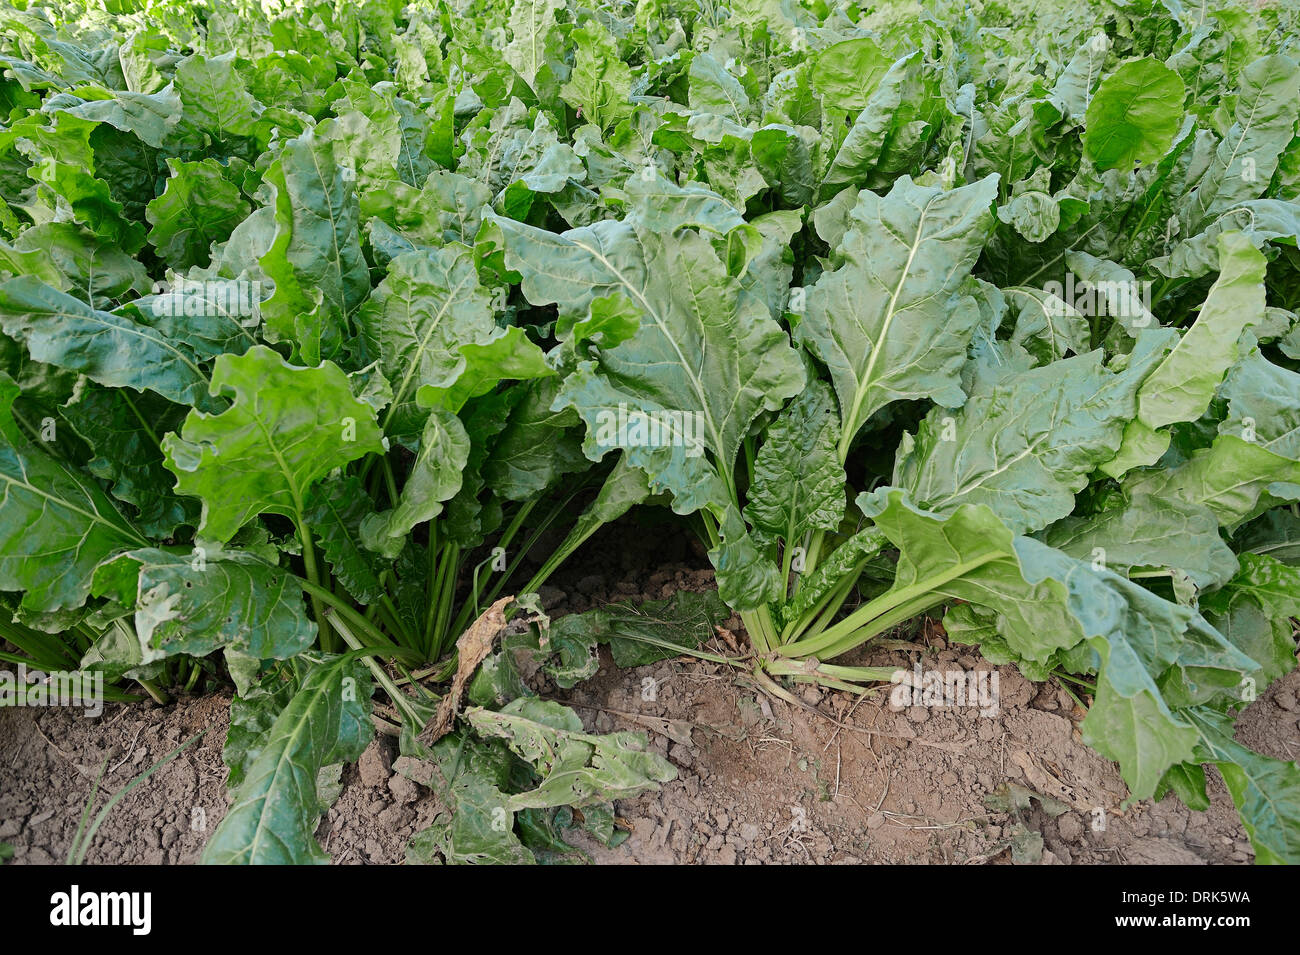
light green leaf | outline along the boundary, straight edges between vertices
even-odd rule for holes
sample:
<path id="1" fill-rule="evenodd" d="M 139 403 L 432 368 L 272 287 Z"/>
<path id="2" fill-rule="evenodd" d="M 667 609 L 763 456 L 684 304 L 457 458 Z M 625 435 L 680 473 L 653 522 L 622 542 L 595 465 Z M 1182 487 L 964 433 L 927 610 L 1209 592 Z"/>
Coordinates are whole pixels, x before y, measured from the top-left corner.
<path id="1" fill-rule="evenodd" d="M 827 365 L 839 400 L 843 430 L 838 457 L 844 462 L 851 441 L 876 410 L 899 399 L 928 398 L 951 408 L 963 402 L 958 373 L 979 314 L 973 303 L 959 294 L 965 277 L 977 258 L 992 225 L 990 206 L 996 193 L 997 176 L 949 191 L 919 186 L 904 175 L 884 199 L 864 189 L 852 214 L 853 227 L 845 234 L 838 252 L 843 263 L 806 290 L 806 309 L 796 329 L 796 337 Z"/>
<path id="2" fill-rule="evenodd" d="M 236 186 L 227 180 L 219 163 L 211 158 L 189 163 L 170 158 L 167 163 L 171 173 L 163 193 L 148 204 L 146 215 L 152 227 L 148 239 L 171 268 L 181 271 L 193 265 L 205 266 L 209 263 L 211 243 L 227 240 L 232 230 L 248 215 L 249 207 Z"/>
<path id="3" fill-rule="evenodd" d="M 9 335 L 25 343 L 34 360 L 72 369 L 103 385 L 153 391 L 179 404 L 208 406 L 206 376 L 192 350 L 163 336 L 160 332 L 120 314 L 98 310 L 27 275 L 0 284 L 0 326 Z"/>
<path id="4" fill-rule="evenodd" d="M 243 552 L 199 545 L 189 552 L 149 548 L 133 550 L 104 561 L 94 573 L 93 592 L 98 596 L 112 596 L 119 604 L 135 611 L 135 629 L 143 650 L 142 663 L 181 653 L 201 657 L 227 646 L 258 659 L 287 659 L 312 646 L 318 627 L 307 617 L 301 590 L 292 574 Z"/>
<path id="5" fill-rule="evenodd" d="M 1168 434 L 1153 434 L 1171 423 L 1196 420 L 1205 412 L 1229 368 L 1238 360 L 1238 342 L 1244 330 L 1265 321 L 1265 298 L 1264 281 L 1266 260 L 1241 233 L 1225 233 L 1219 236 L 1220 274 L 1192 326 L 1184 334 L 1176 346 L 1143 383 L 1139 394 L 1137 415 L 1116 458 L 1102 469 L 1111 477 L 1119 477 L 1134 467 L 1154 464 L 1168 447 Z"/>
<path id="6" fill-rule="evenodd" d="M 533 765 L 541 780 L 534 789 L 509 796 L 508 807 L 513 810 L 569 805 L 580 806 L 633 796 L 677 777 L 676 769 L 662 757 L 648 751 L 644 734 L 623 732 L 601 736 L 586 734 L 576 713 L 558 703 L 521 697 L 496 712 L 474 707 L 464 714 L 469 724 L 482 736 L 504 739 L 518 756 Z"/>
<path id="7" fill-rule="evenodd" d="M 199 531 L 210 539 L 226 542 L 252 517 L 261 513 L 277 513 L 301 522 L 310 486 L 330 471 L 368 453 L 382 453 L 381 436 L 373 407 L 353 397 L 345 374 L 328 361 L 314 368 L 291 365 L 273 350 L 259 344 L 241 356 L 223 355 L 216 360 L 211 385 L 211 394 L 231 398 L 232 406 L 217 415 L 191 411 L 180 434 L 169 434 L 163 441 L 167 467 L 177 475 L 177 491 L 199 497 L 204 505 Z"/>
<path id="8" fill-rule="evenodd" d="M 1182 121 L 1184 86 L 1179 75 L 1154 58 L 1144 57 L 1126 62 L 1103 80 L 1087 108 L 1083 141 L 1085 155 L 1101 170 L 1132 167 L 1134 163 L 1149 163 L 1159 159 L 1171 145 Z"/>
<path id="9" fill-rule="evenodd" d="M 80 606 L 89 594 L 95 565 L 115 552 L 149 543 L 124 518 L 96 482 L 0 428 L 0 590 L 25 591 L 21 605 L 28 610 L 44 612 Z"/>

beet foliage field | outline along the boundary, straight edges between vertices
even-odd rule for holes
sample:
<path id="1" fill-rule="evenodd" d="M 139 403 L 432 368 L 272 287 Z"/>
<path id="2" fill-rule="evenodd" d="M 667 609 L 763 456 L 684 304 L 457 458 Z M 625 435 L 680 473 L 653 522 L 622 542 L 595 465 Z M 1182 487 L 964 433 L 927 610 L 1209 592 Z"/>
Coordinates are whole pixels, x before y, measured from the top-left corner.
<path id="1" fill-rule="evenodd" d="M 636 734 L 589 735 L 571 710 L 536 696 L 520 672 L 537 663 L 562 688 L 594 674 L 600 642 L 625 666 L 687 652 L 732 664 L 782 699 L 801 681 L 856 694 L 893 676 L 840 658 L 923 613 L 994 662 L 1070 682 L 1087 709 L 1083 739 L 1118 765 L 1135 799 L 1172 792 L 1192 807 L 1205 806 L 1205 765 L 1221 772 L 1261 862 L 1300 860 L 1300 770 L 1235 742 L 1234 713 L 1294 666 L 1300 598 L 1300 9 L 1294 4 L 1067 3 L 579 2 L 564 0 L 334 4 L 111 2 L 0 7 L 0 631 L 12 666 L 103 672 L 110 697 L 183 692 L 229 679 L 237 690 L 224 754 L 236 800 L 204 852 L 212 862 L 323 861 L 312 835 L 339 769 L 370 740 L 376 700 L 420 778 L 442 791 L 451 810 L 412 842 L 412 859 L 529 862 L 565 851 L 558 830 L 579 820 L 599 839 L 618 841 L 610 804 L 674 775 Z M 597 530 L 636 507 L 660 507 L 707 544 L 719 592 L 547 620 L 529 596 Z M 741 614 L 751 652 L 721 657 L 698 647 L 730 610 Z"/>

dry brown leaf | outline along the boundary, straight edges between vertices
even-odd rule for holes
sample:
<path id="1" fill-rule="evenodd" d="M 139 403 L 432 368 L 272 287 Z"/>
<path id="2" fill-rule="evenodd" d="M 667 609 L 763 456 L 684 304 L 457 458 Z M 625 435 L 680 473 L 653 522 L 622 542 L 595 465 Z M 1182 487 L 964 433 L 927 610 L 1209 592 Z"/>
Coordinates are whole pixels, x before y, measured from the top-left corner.
<path id="1" fill-rule="evenodd" d="M 458 662 L 457 669 L 448 692 L 440 702 L 435 718 L 421 735 L 421 741 L 431 744 L 450 732 L 455 720 L 465 688 L 479 665 L 491 652 L 497 636 L 505 629 L 506 623 L 504 608 L 514 600 L 514 596 L 505 596 L 496 601 L 478 618 L 469 627 L 457 641 Z"/>

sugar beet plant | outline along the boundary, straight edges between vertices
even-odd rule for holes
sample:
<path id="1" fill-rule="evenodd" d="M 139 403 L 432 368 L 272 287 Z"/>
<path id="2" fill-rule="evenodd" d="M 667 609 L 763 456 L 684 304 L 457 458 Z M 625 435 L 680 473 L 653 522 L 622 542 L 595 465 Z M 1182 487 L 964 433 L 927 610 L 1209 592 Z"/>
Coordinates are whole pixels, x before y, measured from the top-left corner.
<path id="1" fill-rule="evenodd" d="M 442 792 L 449 813 L 411 843 L 412 860 L 529 861 L 567 851 L 558 831 L 578 818 L 605 839 L 617 838 L 607 804 L 672 774 L 632 736 L 589 737 L 569 710 L 531 696 L 518 665 L 531 655 L 561 687 L 594 673 L 599 641 L 628 665 L 695 645 L 718 615 L 709 598 L 597 611 L 493 638 L 527 594 L 598 528 L 645 501 L 668 506 L 707 543 L 722 600 L 742 616 L 753 654 L 730 661 L 778 697 L 805 681 L 857 693 L 890 675 L 849 655 L 920 614 L 940 615 L 949 636 L 1036 679 L 1062 678 L 1087 701 L 1084 739 L 1119 765 L 1132 794 L 1207 806 L 1205 765 L 1217 766 L 1262 862 L 1300 859 L 1300 770 L 1235 742 L 1234 714 L 1294 666 L 1300 594 L 1300 49 L 1297 5 L 1106 3 L 859 4 L 785 0 L 360 4 L 122 3 L 101 10 L 33 5 L 4 12 L 0 336 L 0 587 L 11 594 L 7 659 L 92 667 L 159 692 L 223 664 L 238 689 L 226 752 L 237 801 L 207 849 L 215 862 L 320 858 L 311 833 L 339 767 L 367 742 L 372 678 L 396 709 L 407 773 Z M 473 707 L 448 730 L 466 684 Z"/>

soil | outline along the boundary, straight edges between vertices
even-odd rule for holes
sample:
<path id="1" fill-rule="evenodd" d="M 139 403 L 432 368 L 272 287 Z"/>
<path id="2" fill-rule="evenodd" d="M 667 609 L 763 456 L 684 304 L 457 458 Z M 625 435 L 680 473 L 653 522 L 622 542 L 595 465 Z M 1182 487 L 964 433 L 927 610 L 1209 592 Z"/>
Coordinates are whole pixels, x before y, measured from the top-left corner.
<path id="1" fill-rule="evenodd" d="M 997 672 L 999 695 L 997 714 L 983 715 L 977 707 L 896 707 L 886 691 L 862 698 L 804 687 L 801 707 L 768 697 L 729 667 L 680 658 L 622 672 L 606 657 L 597 676 L 566 693 L 541 685 L 542 693 L 572 704 L 591 731 L 639 730 L 678 768 L 678 779 L 616 807 L 630 838 L 614 850 L 574 836 L 593 862 L 604 864 L 946 863 L 961 864 L 1249 863 L 1254 856 L 1225 788 L 1211 769 L 1209 811 L 1191 811 L 1173 799 L 1125 805 L 1127 793 L 1116 766 L 1084 746 L 1077 727 L 1083 712 L 1062 685 L 1028 683 L 1012 666 L 992 667 L 970 647 L 949 646 L 939 625 L 928 620 L 913 629 L 911 648 L 865 652 L 854 664 Z M 68 709 L 0 708 L 0 841 L 14 846 L 14 864 L 64 862 L 100 767 L 108 762 L 97 805 L 181 741 L 204 729 L 206 734 L 119 803 L 107 817 L 85 859 L 94 864 L 193 863 L 226 809 L 225 769 L 220 756 L 227 726 L 229 694 L 215 693 L 169 704 L 108 705 L 97 720 Z M 700 550 L 653 527 L 624 523 L 598 535 L 542 599 L 551 615 L 576 612 L 617 599 L 653 599 L 712 586 L 712 574 Z M 392 770 L 396 741 L 381 735 L 343 775 L 343 792 L 320 824 L 317 837 L 336 863 L 401 863 L 407 841 L 437 814 L 436 797 Z M 1264 753 L 1287 760 L 1300 756 L 1299 670 L 1278 682 L 1246 710 L 1238 724 L 1238 739 Z M 715 649 L 744 635 L 733 617 Z M 1012 795 L 1036 794 L 1025 808 L 1007 808 L 1008 785 Z"/>

